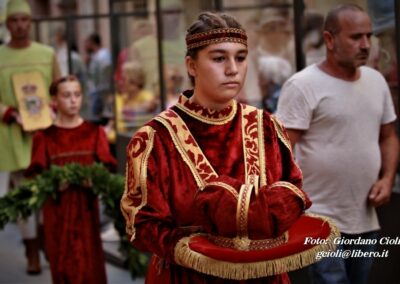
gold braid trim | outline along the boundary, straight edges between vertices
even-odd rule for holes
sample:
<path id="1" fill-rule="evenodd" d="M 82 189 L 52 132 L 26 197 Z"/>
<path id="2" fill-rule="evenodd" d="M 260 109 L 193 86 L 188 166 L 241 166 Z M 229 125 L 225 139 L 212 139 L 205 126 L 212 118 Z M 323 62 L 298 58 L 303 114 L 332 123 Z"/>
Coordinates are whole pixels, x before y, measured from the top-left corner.
<path id="1" fill-rule="evenodd" d="M 295 193 L 295 194 L 301 198 L 303 202 L 303 206 L 307 205 L 306 204 L 306 198 L 302 191 L 296 186 L 293 184 L 289 182 L 283 181 L 279 181 L 274 183 L 270 186 L 270 188 L 279 187 L 283 187 L 288 189 Z"/>
<path id="2" fill-rule="evenodd" d="M 96 153 L 93 151 L 70 151 L 72 152 L 67 152 L 55 155 L 50 156 L 50 160 L 54 160 L 55 159 L 69 157 L 74 156 L 78 156 L 93 155 Z"/>
<path id="3" fill-rule="evenodd" d="M 184 112 L 190 116 L 202 122 L 213 125 L 223 125 L 227 123 L 233 119 L 236 114 L 237 110 L 237 102 L 233 99 L 231 105 L 232 106 L 232 110 L 231 111 L 227 116 L 219 118 L 209 118 L 189 109 L 180 103 L 177 103 L 176 106 L 177 107 Z"/>
<path id="4" fill-rule="evenodd" d="M 247 46 L 247 36 L 245 30 L 240 29 L 236 28 L 218 28 L 216 29 L 212 29 L 208 31 L 197 33 L 190 35 L 186 35 L 186 41 L 187 49 L 190 50 L 199 47 L 215 43 L 224 42 L 238 42 L 243 44 Z"/>
<path id="5" fill-rule="evenodd" d="M 248 215 L 251 195 L 253 188 L 253 184 L 245 184 L 241 186 L 239 194 L 239 199 L 237 204 L 236 221 L 237 231 L 237 235 L 239 239 L 248 239 Z M 243 250 L 247 250 L 247 245 L 242 242 L 238 242 L 238 249 Z"/>
<path id="6" fill-rule="evenodd" d="M 135 226 L 134 228 L 136 214 L 147 204 L 147 177 L 148 159 L 151 152 L 154 144 L 154 140 L 155 130 L 149 126 L 145 126 L 136 133 L 140 133 L 144 132 L 147 133 L 149 137 L 146 143 L 146 147 L 144 151 L 138 156 L 135 158 L 127 157 L 133 159 L 133 164 L 134 186 L 133 190 L 140 188 L 140 192 L 134 192 L 133 194 L 141 194 L 141 202 L 138 207 L 134 207 L 130 206 L 129 193 L 128 183 L 126 178 L 125 186 L 125 190 L 123 196 L 121 200 L 121 210 L 124 216 L 127 221 L 127 232 L 131 237 L 130 241 L 132 242 L 135 238 Z M 128 166 L 126 169 L 126 175 L 128 172 Z"/>
<path id="7" fill-rule="evenodd" d="M 222 247 L 240 250 L 244 247 L 236 245 L 239 243 L 246 242 L 250 243 L 245 249 L 246 251 L 261 250 L 269 249 L 283 244 L 287 242 L 288 238 L 288 232 L 286 232 L 280 236 L 276 238 L 265 239 L 255 240 L 249 239 L 243 240 L 243 238 L 230 238 L 218 236 L 209 235 L 208 238 L 211 241 L 216 245 Z"/>
<path id="8" fill-rule="evenodd" d="M 303 177 L 303 175 L 301 169 L 298 165 L 295 159 L 294 159 L 292 150 L 291 143 L 289 139 L 285 134 L 283 130 L 284 129 L 283 125 L 275 116 L 271 115 L 271 119 L 274 125 L 279 138 L 282 142 L 289 150 L 292 156 L 293 163 L 294 163 L 297 168 L 300 172 L 302 177 Z M 303 183 L 303 178 L 302 178 L 301 183 Z"/>
<path id="9" fill-rule="evenodd" d="M 274 125 L 276 131 L 279 138 L 282 142 L 289 150 L 292 154 L 292 149 L 290 140 L 288 139 L 284 133 L 282 124 L 275 116 L 271 115 L 271 119 Z"/>
<path id="10" fill-rule="evenodd" d="M 260 186 L 262 187 L 266 185 L 267 185 L 266 167 L 265 148 L 264 134 L 263 115 L 263 110 L 258 110 L 258 114 L 257 118 L 258 122 L 258 138 L 259 154 L 260 174 Z"/>
<path id="11" fill-rule="evenodd" d="M 231 186 L 230 185 L 223 182 L 211 182 L 206 184 L 208 185 L 206 186 L 213 185 L 219 186 L 225 189 L 232 194 L 235 198 L 237 201 L 239 198 L 239 196 L 236 190 Z"/>
<path id="12" fill-rule="evenodd" d="M 316 256 L 318 252 L 325 251 L 335 250 L 336 246 L 334 243 L 334 239 L 340 236 L 340 232 L 330 219 L 316 215 L 306 214 L 323 220 L 329 224 L 331 231 L 326 243 L 320 244 L 301 252 L 277 259 L 247 263 L 236 263 L 217 260 L 206 256 L 190 249 L 189 243 L 191 237 L 182 238 L 175 247 L 175 260 L 178 264 L 195 270 L 202 273 L 226 279 L 237 280 L 244 280 L 264 277 L 281 274 L 287 272 L 299 269 L 317 262 Z"/>

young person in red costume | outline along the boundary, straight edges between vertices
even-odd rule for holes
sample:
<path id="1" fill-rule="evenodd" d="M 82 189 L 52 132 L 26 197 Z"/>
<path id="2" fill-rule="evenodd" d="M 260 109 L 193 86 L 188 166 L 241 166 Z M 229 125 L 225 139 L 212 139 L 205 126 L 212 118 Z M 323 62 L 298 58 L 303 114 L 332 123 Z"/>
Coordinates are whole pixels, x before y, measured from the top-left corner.
<path id="1" fill-rule="evenodd" d="M 127 232 L 133 245 L 139 249 L 153 253 L 145 283 L 236 283 L 235 281 L 205 274 L 186 267 L 180 259 L 182 239 L 196 232 L 225 237 L 231 247 L 237 248 L 242 245 L 229 240 L 242 233 L 249 239 L 279 239 L 311 204 L 308 198 L 302 190 L 302 175 L 293 158 L 287 134 L 278 121 L 267 112 L 236 102 L 235 98 L 242 88 L 247 70 L 247 36 L 240 24 L 230 16 L 206 12 L 200 14 L 197 21 L 188 29 L 186 39 L 187 46 L 186 67 L 195 88 L 181 94 L 177 104 L 159 115 L 137 131 L 127 148 L 127 165 L 126 190 L 121 201 L 121 207 L 127 223 Z M 289 283 L 289 278 L 285 272 L 277 275 L 242 281 L 248 283 Z M 244 191 L 251 192 L 246 211 L 248 217 L 236 219 L 238 200 Z M 254 244 L 250 242 L 249 246 L 250 250 Z M 246 219 L 247 224 L 241 224 Z"/>
<path id="2" fill-rule="evenodd" d="M 65 184 L 62 188 L 59 200 L 48 199 L 43 208 L 45 246 L 50 266 L 53 283 L 75 283 L 80 284 L 97 283 L 106 283 L 106 277 L 103 251 L 100 236 L 99 211 L 99 203 L 97 197 L 87 188 L 78 188 Z M 113 169 L 116 165 L 116 160 L 110 155 L 109 146 L 104 131 L 101 127 L 83 120 L 79 113 L 82 101 L 82 93 L 80 84 L 76 76 L 67 76 L 54 81 L 50 87 L 50 93 L 57 110 L 57 116 L 52 126 L 36 133 L 33 139 L 33 148 L 31 164 L 26 172 L 27 176 L 35 175 L 47 169 L 52 165 L 62 166 L 69 163 L 78 163 L 82 165 L 90 165 L 97 161 L 103 163 L 108 167 Z"/>

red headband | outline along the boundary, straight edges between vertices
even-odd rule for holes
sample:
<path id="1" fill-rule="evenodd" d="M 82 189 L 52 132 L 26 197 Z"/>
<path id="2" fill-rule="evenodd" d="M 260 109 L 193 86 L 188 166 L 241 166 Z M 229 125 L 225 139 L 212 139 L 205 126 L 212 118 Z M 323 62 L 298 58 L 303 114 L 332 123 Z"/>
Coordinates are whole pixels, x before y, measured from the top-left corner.
<path id="1" fill-rule="evenodd" d="M 203 46 L 216 43 L 225 42 L 236 42 L 241 43 L 247 46 L 247 36 L 244 30 L 235 28 L 219 28 L 208 31 L 186 36 L 186 40 L 187 50 L 189 50 Z"/>

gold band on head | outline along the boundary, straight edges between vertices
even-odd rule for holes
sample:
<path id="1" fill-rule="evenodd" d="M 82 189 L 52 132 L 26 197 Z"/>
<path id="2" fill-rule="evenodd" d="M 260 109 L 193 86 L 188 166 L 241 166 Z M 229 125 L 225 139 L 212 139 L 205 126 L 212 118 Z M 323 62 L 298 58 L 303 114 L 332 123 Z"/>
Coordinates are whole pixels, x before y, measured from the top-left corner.
<path id="1" fill-rule="evenodd" d="M 209 31 L 194 34 L 186 36 L 186 40 L 187 50 L 195 49 L 199 47 L 222 42 L 234 42 L 241 43 L 247 46 L 247 36 L 245 31 L 241 29 L 233 28 L 219 28 L 217 29 L 213 29 Z"/>

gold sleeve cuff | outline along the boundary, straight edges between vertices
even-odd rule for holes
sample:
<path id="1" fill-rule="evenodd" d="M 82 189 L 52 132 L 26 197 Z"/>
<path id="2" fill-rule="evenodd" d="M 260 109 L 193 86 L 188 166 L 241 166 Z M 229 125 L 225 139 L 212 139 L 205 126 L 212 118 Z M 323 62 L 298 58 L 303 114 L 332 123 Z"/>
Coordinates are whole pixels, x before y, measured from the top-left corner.
<path id="1" fill-rule="evenodd" d="M 304 194 L 298 187 L 293 184 L 289 182 L 283 181 L 279 181 L 274 183 L 270 186 L 270 188 L 279 187 L 283 187 L 288 189 L 295 193 L 296 195 L 302 199 L 304 208 L 305 210 L 306 202 L 306 198 Z"/>

